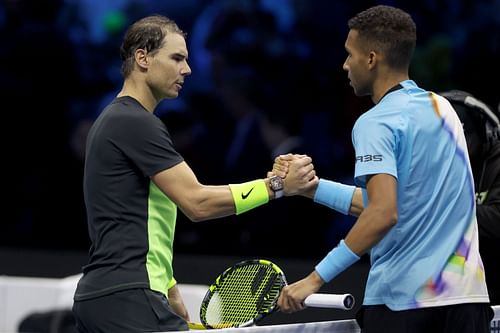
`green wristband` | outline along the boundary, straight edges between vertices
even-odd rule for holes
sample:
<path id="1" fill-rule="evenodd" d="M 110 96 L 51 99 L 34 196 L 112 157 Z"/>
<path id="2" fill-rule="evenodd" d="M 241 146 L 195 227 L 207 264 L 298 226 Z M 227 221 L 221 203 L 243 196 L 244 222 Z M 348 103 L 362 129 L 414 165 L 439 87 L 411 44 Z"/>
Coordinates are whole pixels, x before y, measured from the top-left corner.
<path id="1" fill-rule="evenodd" d="M 236 215 L 238 215 L 259 206 L 268 202 L 269 200 L 269 196 L 266 184 L 264 180 L 257 180 L 239 184 L 228 184 L 231 190 L 235 205 L 236 211 Z"/>

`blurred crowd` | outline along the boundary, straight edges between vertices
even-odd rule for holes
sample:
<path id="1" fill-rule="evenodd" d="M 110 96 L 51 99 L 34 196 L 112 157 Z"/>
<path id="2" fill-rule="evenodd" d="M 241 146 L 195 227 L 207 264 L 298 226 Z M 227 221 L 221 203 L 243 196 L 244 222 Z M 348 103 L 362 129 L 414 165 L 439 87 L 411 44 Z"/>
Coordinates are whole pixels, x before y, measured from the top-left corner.
<path id="1" fill-rule="evenodd" d="M 236 183 L 266 176 L 276 155 L 288 152 L 303 153 L 311 156 L 319 176 L 351 183 L 354 165 L 351 129 L 357 117 L 371 106 L 371 100 L 356 98 L 341 67 L 346 55 L 344 47 L 348 18 L 373 4 L 384 3 L 398 6 L 412 14 L 419 28 L 416 52 L 410 76 L 423 88 L 440 91 L 457 88 L 468 91 L 496 109 L 499 102 L 498 85 L 487 83 L 499 76 L 500 42 L 500 0 L 349 1 L 343 0 L 166 0 L 0 0 L 0 88 L 4 105 L 3 152 L 6 175 L 0 246 L 85 250 L 89 246 L 82 192 L 83 160 L 87 130 L 101 110 L 116 94 L 121 84 L 119 49 L 124 29 L 141 16 L 157 13 L 172 17 L 188 35 L 189 62 L 193 71 L 178 99 L 162 102 L 157 113 L 167 125 L 177 148 L 204 184 Z M 179 212 L 175 244 L 177 253 L 198 253 L 231 255 L 318 258 L 344 237 L 354 220 L 300 197 L 279 199 L 245 214 L 199 224 L 191 222 Z"/>

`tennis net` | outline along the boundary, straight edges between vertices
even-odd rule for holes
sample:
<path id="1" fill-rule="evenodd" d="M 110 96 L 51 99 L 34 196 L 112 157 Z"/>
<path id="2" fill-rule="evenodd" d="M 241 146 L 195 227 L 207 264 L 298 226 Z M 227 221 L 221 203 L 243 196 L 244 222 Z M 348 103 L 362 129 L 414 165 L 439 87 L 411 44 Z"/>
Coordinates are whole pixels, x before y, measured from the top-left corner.
<path id="1" fill-rule="evenodd" d="M 361 330 L 354 319 L 347 319 L 349 320 L 326 321 L 279 325 L 259 326 L 239 328 L 211 329 L 210 332 L 215 333 L 297 333 L 359 333 Z M 491 322 L 491 333 L 500 333 L 500 306 L 492 306 L 495 314 L 493 319 Z M 191 330 L 188 332 L 205 332 L 205 330 Z"/>

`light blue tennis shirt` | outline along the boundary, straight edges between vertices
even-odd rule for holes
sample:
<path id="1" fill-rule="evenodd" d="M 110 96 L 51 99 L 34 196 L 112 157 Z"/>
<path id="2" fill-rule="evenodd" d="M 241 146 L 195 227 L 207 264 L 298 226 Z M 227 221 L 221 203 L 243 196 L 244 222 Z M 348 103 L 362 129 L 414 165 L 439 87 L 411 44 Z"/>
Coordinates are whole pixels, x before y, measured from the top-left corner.
<path id="1" fill-rule="evenodd" d="M 389 93 L 375 106 L 358 119 L 352 131 L 352 139 L 356 153 L 355 174 L 356 185 L 366 189 L 366 176 L 383 173 L 394 176 L 397 180 L 397 196 L 398 222 L 389 232 L 371 251 L 371 269 L 369 273 L 364 300 L 365 305 L 386 304 L 392 311 L 464 303 L 489 302 L 482 263 L 479 254 L 477 224 L 475 214 L 474 185 L 464 136 L 460 120 L 445 98 L 419 88 L 411 79 L 400 83 L 402 88 Z"/>

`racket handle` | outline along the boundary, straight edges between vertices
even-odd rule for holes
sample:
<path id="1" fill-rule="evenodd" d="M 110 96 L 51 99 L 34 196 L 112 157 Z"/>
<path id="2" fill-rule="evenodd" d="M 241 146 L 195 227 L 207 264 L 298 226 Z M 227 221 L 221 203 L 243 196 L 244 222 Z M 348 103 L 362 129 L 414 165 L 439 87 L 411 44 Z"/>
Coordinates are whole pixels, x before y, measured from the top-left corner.
<path id="1" fill-rule="evenodd" d="M 355 301 L 354 297 L 350 294 L 326 294 L 316 293 L 309 296 L 305 299 L 304 304 L 309 307 L 331 308 L 335 308 L 339 309 L 348 310 L 352 309 L 354 307 Z"/>

